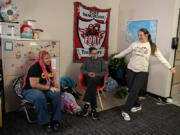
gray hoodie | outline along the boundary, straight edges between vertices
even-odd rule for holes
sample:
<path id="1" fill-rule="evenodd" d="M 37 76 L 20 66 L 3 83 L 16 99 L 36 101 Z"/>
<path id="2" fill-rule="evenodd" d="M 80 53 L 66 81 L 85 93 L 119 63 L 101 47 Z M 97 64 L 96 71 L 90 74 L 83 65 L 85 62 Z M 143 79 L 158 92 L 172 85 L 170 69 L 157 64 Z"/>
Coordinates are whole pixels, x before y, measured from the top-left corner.
<path id="1" fill-rule="evenodd" d="M 102 58 L 93 59 L 90 57 L 86 59 L 82 65 L 80 69 L 80 72 L 85 75 L 86 75 L 90 72 L 94 72 L 96 75 L 97 76 L 101 77 L 106 76 L 104 75 L 108 73 L 108 69 L 107 66 Z"/>

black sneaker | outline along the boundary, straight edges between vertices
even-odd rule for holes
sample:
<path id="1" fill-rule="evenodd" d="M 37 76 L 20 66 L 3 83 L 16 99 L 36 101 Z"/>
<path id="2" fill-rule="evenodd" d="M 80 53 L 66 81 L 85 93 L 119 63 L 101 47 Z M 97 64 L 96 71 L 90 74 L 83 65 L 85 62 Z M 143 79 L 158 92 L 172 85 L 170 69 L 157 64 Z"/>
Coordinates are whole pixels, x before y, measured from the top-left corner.
<path id="1" fill-rule="evenodd" d="M 51 123 L 48 123 L 43 125 L 43 129 L 48 133 L 52 133 L 53 131 L 53 127 Z"/>
<path id="2" fill-rule="evenodd" d="M 80 116 L 88 116 L 88 111 L 89 105 L 87 104 L 85 104 L 83 109 L 81 113 L 80 111 Z"/>
<path id="3" fill-rule="evenodd" d="M 82 111 L 81 113 L 80 111 L 80 116 L 85 116 L 83 117 L 88 116 L 88 110 L 84 108 Z"/>
<path id="4" fill-rule="evenodd" d="M 92 112 L 89 114 L 93 120 L 95 120 L 99 119 L 99 116 L 96 110 L 92 110 L 94 111 L 90 111 Z"/>
<path id="5" fill-rule="evenodd" d="M 55 132 L 59 131 L 60 125 L 59 121 L 53 121 L 53 129 Z"/>

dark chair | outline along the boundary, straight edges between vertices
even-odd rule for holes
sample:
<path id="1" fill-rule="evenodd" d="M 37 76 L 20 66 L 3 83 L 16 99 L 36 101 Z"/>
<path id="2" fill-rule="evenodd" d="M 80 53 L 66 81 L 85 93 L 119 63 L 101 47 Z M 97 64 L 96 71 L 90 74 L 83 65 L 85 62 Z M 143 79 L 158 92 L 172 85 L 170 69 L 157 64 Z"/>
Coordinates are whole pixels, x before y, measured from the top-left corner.
<path id="1" fill-rule="evenodd" d="M 23 110 L 25 113 L 27 120 L 29 123 L 33 123 L 37 122 L 37 119 L 33 120 L 32 117 L 32 115 L 33 117 L 35 113 L 35 109 L 34 105 L 29 102 L 23 98 L 22 93 L 21 95 L 23 82 L 24 76 L 25 75 L 20 75 L 22 76 L 17 77 L 14 82 L 13 84 L 13 88 L 16 94 L 20 99 L 21 101 L 21 106 L 19 107 L 23 108 Z"/>

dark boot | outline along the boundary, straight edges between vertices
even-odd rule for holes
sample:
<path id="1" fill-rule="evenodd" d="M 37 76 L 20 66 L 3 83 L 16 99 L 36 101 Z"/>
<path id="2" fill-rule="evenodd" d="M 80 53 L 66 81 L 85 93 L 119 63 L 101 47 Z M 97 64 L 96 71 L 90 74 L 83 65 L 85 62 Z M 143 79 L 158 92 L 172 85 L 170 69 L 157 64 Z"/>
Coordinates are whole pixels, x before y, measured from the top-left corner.
<path id="1" fill-rule="evenodd" d="M 91 111 L 90 115 L 93 120 L 97 120 L 99 117 L 99 116 L 95 108 L 94 107 Z"/>
<path id="2" fill-rule="evenodd" d="M 85 104 L 83 109 L 81 113 L 80 112 L 80 116 L 87 116 L 88 114 L 88 112 L 89 104 Z"/>
<path id="3" fill-rule="evenodd" d="M 60 125 L 59 121 L 54 121 L 52 122 L 53 124 L 53 129 L 55 132 L 59 131 Z"/>
<path id="4" fill-rule="evenodd" d="M 52 133 L 53 131 L 53 127 L 51 123 L 48 123 L 43 125 L 43 129 L 48 133 Z"/>

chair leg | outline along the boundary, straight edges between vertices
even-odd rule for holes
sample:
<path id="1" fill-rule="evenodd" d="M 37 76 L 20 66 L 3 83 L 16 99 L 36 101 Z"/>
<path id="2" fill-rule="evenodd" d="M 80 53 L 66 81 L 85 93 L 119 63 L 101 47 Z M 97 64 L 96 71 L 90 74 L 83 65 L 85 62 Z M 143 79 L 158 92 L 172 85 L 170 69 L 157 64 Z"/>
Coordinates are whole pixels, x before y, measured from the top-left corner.
<path id="1" fill-rule="evenodd" d="M 97 94 L 98 92 L 98 95 L 101 107 L 102 111 L 104 109 L 103 106 L 102 101 L 98 90 Z"/>
<path id="2" fill-rule="evenodd" d="M 105 99 L 106 97 L 106 96 L 103 90 L 101 91 L 103 96 L 104 96 Z"/>
<path id="3" fill-rule="evenodd" d="M 32 121 L 29 116 L 26 106 L 24 104 L 23 108 L 28 122 L 31 123 L 36 123 L 36 120 Z"/>

